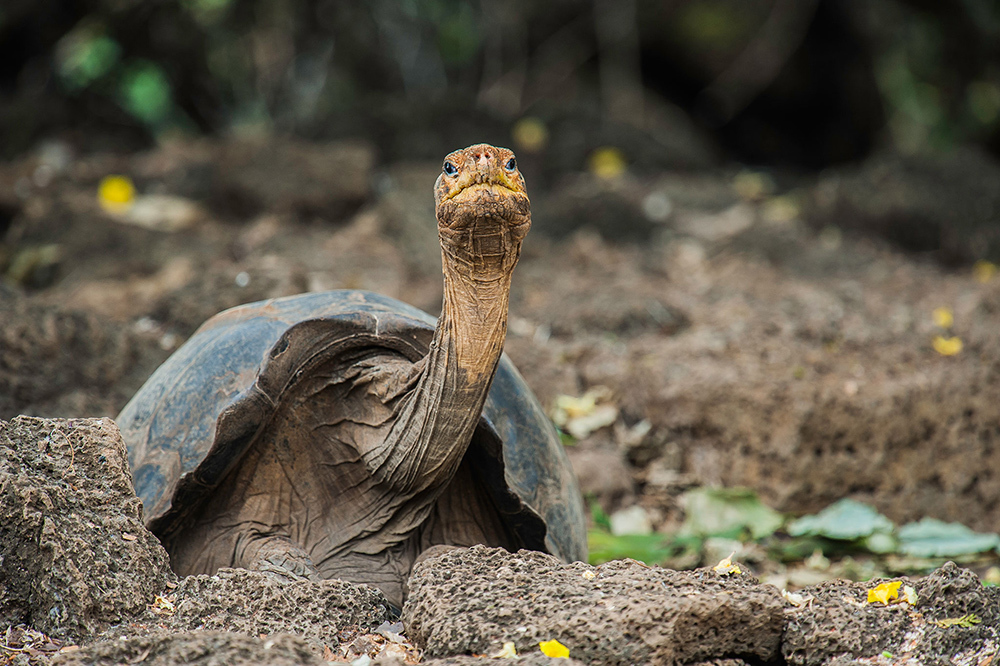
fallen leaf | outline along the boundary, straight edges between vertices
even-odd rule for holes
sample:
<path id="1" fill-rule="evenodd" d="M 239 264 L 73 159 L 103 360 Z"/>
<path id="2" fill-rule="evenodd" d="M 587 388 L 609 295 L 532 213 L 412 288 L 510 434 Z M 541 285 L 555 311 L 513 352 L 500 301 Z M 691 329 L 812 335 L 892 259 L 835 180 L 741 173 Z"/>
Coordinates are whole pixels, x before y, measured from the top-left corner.
<path id="1" fill-rule="evenodd" d="M 902 581 L 893 581 L 891 582 L 881 583 L 868 591 L 867 600 L 869 604 L 877 602 L 881 602 L 887 606 L 893 600 L 898 598 L 899 589 L 902 585 Z"/>
<path id="2" fill-rule="evenodd" d="M 515 643 L 509 641 L 504 643 L 500 651 L 490 656 L 492 658 L 496 659 L 517 658 L 517 653 Z"/>
<path id="3" fill-rule="evenodd" d="M 998 270 L 998 266 L 991 262 L 982 260 L 975 263 L 972 270 L 976 280 L 982 283 L 987 283 L 994 277 Z"/>
<path id="4" fill-rule="evenodd" d="M 583 439 L 596 430 L 613 424 L 618 416 L 618 408 L 614 405 L 607 403 L 611 396 L 610 390 L 602 386 L 592 388 L 579 397 L 561 395 L 556 398 L 555 406 L 551 414 L 553 422 L 576 439 Z"/>
<path id="5" fill-rule="evenodd" d="M 761 539 L 774 533 L 784 522 L 783 516 L 763 503 L 753 491 L 742 488 L 718 488 L 704 487 L 685 492 L 680 500 L 685 512 L 685 520 L 680 530 L 680 535 L 691 536 L 713 536 L 730 535 L 734 532 L 748 531 L 753 540 Z"/>
<path id="6" fill-rule="evenodd" d="M 795 537 L 806 536 L 819 536 L 832 539 L 849 541 L 869 536 L 877 532 L 890 533 L 894 527 L 893 522 L 868 505 L 846 498 L 829 506 L 818 514 L 801 517 L 788 526 L 788 534 Z"/>
<path id="7" fill-rule="evenodd" d="M 609 180 L 617 178 L 624 174 L 627 165 L 624 154 L 618 148 L 605 146 L 597 149 L 591 154 L 588 162 L 590 170 L 593 174 L 600 178 Z"/>
<path id="8" fill-rule="evenodd" d="M 543 654 L 552 658 L 568 658 L 570 654 L 569 649 L 557 640 L 553 639 L 554 640 L 544 641 L 539 643 L 539 647 Z"/>
<path id="9" fill-rule="evenodd" d="M 720 561 L 713 569 L 716 574 L 723 575 L 738 575 L 742 573 L 738 565 L 732 562 L 732 558 L 735 554 L 735 550 L 731 555 Z"/>
<path id="10" fill-rule="evenodd" d="M 933 310 L 932 315 L 935 324 L 939 327 L 945 329 L 950 329 L 954 322 L 953 312 L 948 308 L 944 307 L 939 307 Z"/>
<path id="11" fill-rule="evenodd" d="M 899 543 L 899 552 L 909 556 L 926 558 L 935 557 L 954 557 L 990 551 L 1000 546 L 1000 535 L 993 533 L 978 533 L 958 522 L 947 523 L 933 518 L 924 518 L 918 521 L 904 525 L 898 531 Z"/>
<path id="12" fill-rule="evenodd" d="M 101 206 L 105 211 L 114 214 L 122 214 L 132 206 L 136 195 L 136 191 L 133 182 L 127 176 L 117 175 L 109 175 L 102 179 L 98 188 L 98 199 Z"/>
<path id="13" fill-rule="evenodd" d="M 933 338 L 932 345 L 935 351 L 944 356 L 952 356 L 957 354 L 963 350 L 963 344 L 961 338 L 956 336 L 946 338 L 939 335 Z"/>
<path id="14" fill-rule="evenodd" d="M 520 150 L 529 153 L 539 152 L 548 143 L 549 133 L 547 128 L 543 121 L 536 117 L 525 117 L 516 122 L 511 131 L 516 147 Z"/>
<path id="15" fill-rule="evenodd" d="M 163 596 L 157 595 L 149 608 L 154 613 L 163 616 L 168 616 L 173 615 L 176 611 L 175 606 L 171 599 Z"/>
<path id="16" fill-rule="evenodd" d="M 798 593 L 790 592 L 786 590 L 781 591 L 782 596 L 787 602 L 793 606 L 798 607 L 811 603 L 815 598 L 811 595 L 803 595 Z"/>

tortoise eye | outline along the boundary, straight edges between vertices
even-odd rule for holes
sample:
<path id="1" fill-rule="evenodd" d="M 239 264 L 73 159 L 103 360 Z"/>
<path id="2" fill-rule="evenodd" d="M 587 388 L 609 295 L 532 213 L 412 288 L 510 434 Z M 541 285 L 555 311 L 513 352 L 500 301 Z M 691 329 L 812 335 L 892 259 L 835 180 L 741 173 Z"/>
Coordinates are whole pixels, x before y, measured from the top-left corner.
<path id="1" fill-rule="evenodd" d="M 450 176 L 455 175 L 458 171 L 454 164 L 448 161 L 446 161 L 443 166 L 444 173 Z"/>
<path id="2" fill-rule="evenodd" d="M 512 157 L 505 165 L 505 169 L 509 171 L 514 171 L 516 168 L 516 162 L 515 158 Z"/>

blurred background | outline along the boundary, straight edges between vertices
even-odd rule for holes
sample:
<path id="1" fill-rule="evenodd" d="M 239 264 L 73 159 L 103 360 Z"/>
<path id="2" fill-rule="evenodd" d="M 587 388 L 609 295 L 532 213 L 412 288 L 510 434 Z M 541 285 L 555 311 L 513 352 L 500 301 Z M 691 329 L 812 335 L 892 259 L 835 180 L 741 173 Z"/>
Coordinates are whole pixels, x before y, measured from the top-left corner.
<path id="1" fill-rule="evenodd" d="M 561 428 L 593 513 L 592 547 L 598 559 L 625 554 L 680 566 L 706 562 L 733 549 L 791 584 L 831 572 L 827 555 L 854 558 L 834 573 L 855 577 L 925 568 L 934 557 L 962 557 L 995 577 L 1000 513 L 1000 278 L 1000 6 L 994 0 L 577 0 L 482 2 L 451 0 L 4 0 L 0 19 L 0 415 L 113 416 L 153 369 L 205 319 L 225 307 L 261 298 L 332 288 L 371 288 L 438 312 L 440 276 L 430 191 L 443 154 L 481 140 L 514 148 L 532 194 L 535 227 L 516 280 L 507 350 Z M 830 524 L 863 525 L 852 533 L 788 519 L 840 505 Z M 940 521 L 913 537 L 899 530 L 926 517 Z M 930 537 L 930 551 L 905 545 Z"/>
<path id="2" fill-rule="evenodd" d="M 562 1 L 541 4 L 518 0 L 502 3 L 422 0 L 343 3 L 332 0 L 155 0 L 7 0 L 0 14 L 2 152 L 8 159 L 57 134 L 84 148 L 141 148 L 170 133 L 288 133 L 314 140 L 364 136 L 377 144 L 381 158 L 438 157 L 443 148 L 485 134 L 545 154 L 546 175 L 581 165 L 587 153 L 605 142 L 620 146 L 637 168 L 703 166 L 728 160 L 810 171 L 861 159 L 882 148 L 911 155 L 969 144 L 1000 152 L 1000 15 L 991 0 L 962 0 L 951 3 L 892 0 L 846 2 L 758 0 Z M 528 126 L 511 138 L 512 128 L 524 118 L 538 119 L 543 135 Z"/>

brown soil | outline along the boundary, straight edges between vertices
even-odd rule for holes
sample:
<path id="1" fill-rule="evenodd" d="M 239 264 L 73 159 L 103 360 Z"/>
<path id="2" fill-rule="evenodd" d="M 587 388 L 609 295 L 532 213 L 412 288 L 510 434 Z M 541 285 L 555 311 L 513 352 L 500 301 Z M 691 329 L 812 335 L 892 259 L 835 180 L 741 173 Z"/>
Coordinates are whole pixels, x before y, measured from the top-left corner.
<path id="1" fill-rule="evenodd" d="M 631 503 L 643 505 L 657 530 L 672 531 L 683 516 L 676 499 L 681 489 L 701 484 L 750 486 L 777 510 L 812 512 L 845 495 L 870 503 L 898 523 L 930 515 L 986 531 L 1000 531 L 1000 356 L 1000 277 L 984 282 L 863 237 L 816 231 L 798 216 L 772 215 L 773 199 L 740 199 L 730 174 L 661 174 L 604 184 L 585 174 L 550 191 L 533 193 L 537 217 L 515 277 L 507 352 L 547 408 L 557 397 L 604 385 L 620 414 L 615 424 L 580 441 L 570 451 L 585 486 L 609 511 Z M 327 146 L 287 143 L 264 146 L 205 143 L 168 145 L 146 154 L 87 156 L 40 179 L 38 158 L 0 165 L 0 264 L 9 281 L 0 291 L 0 416 L 113 417 L 156 366 L 206 318 L 231 305 L 310 290 L 356 287 L 384 293 L 436 313 L 442 296 L 429 197 L 436 164 L 396 165 L 378 171 L 371 150 L 362 145 Z M 127 173 L 143 193 L 182 197 L 145 221 L 105 214 L 96 203 L 97 183 L 108 173 Z M 666 222 L 648 220 L 641 205 L 651 195 L 668 196 L 674 208 Z M 941 356 L 930 343 L 937 334 L 959 336 L 964 348 L 955 356 Z M 952 330 L 937 329 L 930 314 L 946 306 L 956 315 Z M 352 176 L 327 188 L 316 185 L 331 168 Z M 778 658 L 794 663 L 824 663 L 795 649 Z M 161 649 L 142 642 L 124 660 Z M 594 210 L 593 227 L 565 232 L 588 219 Z M 294 640 L 281 649 L 294 656 Z"/>

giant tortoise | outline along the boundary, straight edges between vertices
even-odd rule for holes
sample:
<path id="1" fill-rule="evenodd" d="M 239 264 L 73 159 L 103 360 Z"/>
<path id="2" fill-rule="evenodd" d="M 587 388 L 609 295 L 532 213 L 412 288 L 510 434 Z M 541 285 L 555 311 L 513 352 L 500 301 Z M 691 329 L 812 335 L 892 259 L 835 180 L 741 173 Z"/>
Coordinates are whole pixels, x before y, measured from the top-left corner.
<path id="1" fill-rule="evenodd" d="M 554 427 L 510 361 L 503 354 L 511 276 L 530 225 L 530 204 L 511 150 L 477 144 L 448 155 L 434 189 L 443 265 L 444 299 L 439 320 L 391 298 L 352 290 L 305 294 L 239 306 L 212 317 L 154 373 L 118 416 L 148 526 L 162 540 L 177 574 L 213 573 L 221 567 L 257 568 L 288 578 L 339 579 L 374 585 L 399 607 L 413 562 L 430 549 L 480 544 L 545 551 L 570 562 L 587 557 L 584 518 L 578 487 Z"/>

